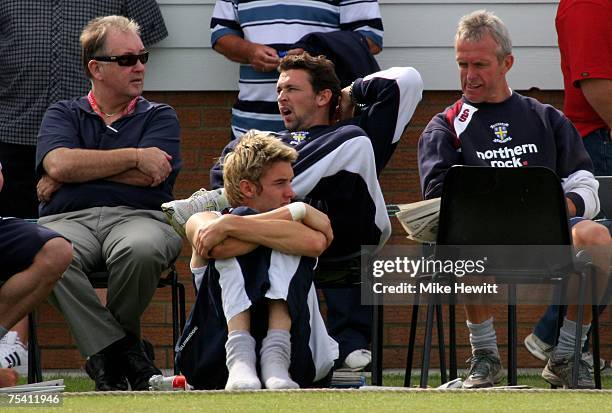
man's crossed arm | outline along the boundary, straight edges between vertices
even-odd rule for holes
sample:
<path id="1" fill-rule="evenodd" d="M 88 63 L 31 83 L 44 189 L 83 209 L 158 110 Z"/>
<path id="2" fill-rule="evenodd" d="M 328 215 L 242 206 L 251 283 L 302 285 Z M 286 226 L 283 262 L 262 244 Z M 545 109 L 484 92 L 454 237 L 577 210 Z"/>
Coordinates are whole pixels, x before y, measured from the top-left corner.
<path id="1" fill-rule="evenodd" d="M 171 161 L 172 157 L 164 151 L 156 147 L 147 148 L 126 148 L 107 150 L 59 148 L 50 151 L 43 160 L 43 165 L 46 173 L 39 181 L 37 185 L 37 193 L 40 201 L 49 201 L 53 193 L 64 183 L 86 182 L 100 179 L 104 179 L 136 186 L 157 186 L 167 178 L 172 171 Z"/>
<path id="2" fill-rule="evenodd" d="M 291 213 L 288 207 L 284 206 L 268 212 L 254 215 L 242 216 L 228 214 L 220 216 L 212 212 L 204 212 L 193 215 L 187 222 L 186 227 L 187 237 L 196 253 L 204 259 L 216 258 L 221 259 L 233 257 L 246 254 L 261 245 L 283 253 L 294 255 L 317 257 L 330 245 L 333 239 L 333 235 L 329 218 L 323 213 L 304 203 L 306 211 L 301 221 L 293 221 Z"/>

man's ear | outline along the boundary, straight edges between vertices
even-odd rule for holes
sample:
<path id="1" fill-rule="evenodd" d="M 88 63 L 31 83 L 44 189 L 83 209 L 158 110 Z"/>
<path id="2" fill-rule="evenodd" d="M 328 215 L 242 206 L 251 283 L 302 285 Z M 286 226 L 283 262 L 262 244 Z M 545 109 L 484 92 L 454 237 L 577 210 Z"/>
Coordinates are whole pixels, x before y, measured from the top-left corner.
<path id="1" fill-rule="evenodd" d="M 512 54 L 506 55 L 503 61 L 503 73 L 505 74 L 510 70 L 513 65 L 514 61 L 514 58 Z"/>
<path id="2" fill-rule="evenodd" d="M 325 89 L 317 93 L 315 100 L 317 104 L 319 107 L 323 107 L 329 104 L 331 100 L 332 96 L 332 91 L 329 89 Z"/>
<path id="3" fill-rule="evenodd" d="M 257 189 L 258 191 L 257 185 L 248 180 L 244 179 L 242 179 L 239 183 L 239 187 L 242 194 L 245 199 L 250 199 L 254 198 L 257 193 Z"/>
<path id="4" fill-rule="evenodd" d="M 91 74 L 92 78 L 97 79 L 95 80 L 100 80 L 102 75 L 101 71 L 103 63 L 94 60 L 90 60 L 88 63 L 88 68 Z"/>

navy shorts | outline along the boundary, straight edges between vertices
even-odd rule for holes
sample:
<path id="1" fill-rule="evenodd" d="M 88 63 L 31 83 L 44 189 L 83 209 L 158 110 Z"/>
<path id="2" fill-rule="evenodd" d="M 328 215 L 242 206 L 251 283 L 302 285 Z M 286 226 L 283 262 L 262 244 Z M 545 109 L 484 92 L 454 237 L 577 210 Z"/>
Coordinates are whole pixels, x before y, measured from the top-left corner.
<path id="1" fill-rule="evenodd" d="M 4 281 L 16 274 L 28 268 L 32 264 L 37 253 L 41 250 L 45 243 L 51 239 L 62 236 L 56 232 L 46 228 L 24 220 L 15 218 L 0 218 L 0 280 Z"/>

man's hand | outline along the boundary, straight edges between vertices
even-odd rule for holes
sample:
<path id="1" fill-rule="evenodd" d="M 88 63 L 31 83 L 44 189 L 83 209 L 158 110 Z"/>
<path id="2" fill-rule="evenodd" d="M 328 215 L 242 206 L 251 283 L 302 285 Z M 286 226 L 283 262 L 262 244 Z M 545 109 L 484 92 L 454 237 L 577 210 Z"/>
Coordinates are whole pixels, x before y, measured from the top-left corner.
<path id="1" fill-rule="evenodd" d="M 248 60 L 250 64 L 256 71 L 265 72 L 273 71 L 277 68 L 280 61 L 277 52 L 274 48 L 264 45 L 256 43 L 251 43 L 248 48 Z"/>
<path id="2" fill-rule="evenodd" d="M 18 380 L 19 376 L 15 370 L 11 368 L 0 368 L 0 387 L 8 387 L 17 385 Z"/>
<path id="3" fill-rule="evenodd" d="M 366 37 L 366 39 L 370 53 L 373 55 L 375 55 L 381 52 L 382 48 L 373 41 L 373 40 L 368 37 Z"/>
<path id="4" fill-rule="evenodd" d="M 338 105 L 336 112 L 336 121 L 340 121 L 348 119 L 354 117 L 354 105 L 350 97 L 350 89 L 352 85 L 349 85 L 341 90 L 341 93 L 339 98 Z"/>
<path id="5" fill-rule="evenodd" d="M 206 259 L 212 259 L 211 252 L 213 248 L 225 240 L 227 237 L 225 230 L 225 222 L 229 219 L 231 219 L 231 215 L 226 215 L 207 222 L 200 225 L 197 230 L 194 239 L 195 242 L 193 246 L 197 254 Z"/>
<path id="6" fill-rule="evenodd" d="M 40 202 L 49 202 L 53 194 L 62 186 L 61 182 L 55 180 L 48 175 L 44 174 L 38 182 L 36 187 L 37 191 L 37 197 Z"/>
<path id="7" fill-rule="evenodd" d="M 298 55 L 303 53 L 304 51 L 304 49 L 302 48 L 294 48 L 287 51 L 287 55 Z"/>
<path id="8" fill-rule="evenodd" d="M 307 226 L 314 230 L 321 232 L 325 237 L 327 241 L 327 248 L 333 240 L 333 233 L 330 221 L 328 216 L 324 213 L 311 206 L 312 205 L 305 204 L 306 208 L 306 212 L 304 218 L 302 219 L 302 223 Z"/>
<path id="9" fill-rule="evenodd" d="M 158 186 L 168 177 L 172 170 L 170 162 L 172 158 L 168 153 L 156 147 L 151 147 L 149 148 L 137 148 L 137 163 L 136 168 L 145 174 L 152 178 L 151 188 L 152 187 Z"/>

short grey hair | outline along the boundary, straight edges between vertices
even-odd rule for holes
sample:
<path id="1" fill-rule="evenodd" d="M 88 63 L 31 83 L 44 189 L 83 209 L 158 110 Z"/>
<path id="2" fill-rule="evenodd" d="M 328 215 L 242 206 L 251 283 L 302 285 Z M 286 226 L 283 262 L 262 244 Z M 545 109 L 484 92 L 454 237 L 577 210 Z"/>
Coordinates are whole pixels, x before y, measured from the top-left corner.
<path id="1" fill-rule="evenodd" d="M 95 18 L 87 23 L 80 36 L 80 41 L 82 49 L 82 65 L 88 78 L 93 78 L 88 66 L 89 61 L 100 54 L 104 54 L 106 44 L 106 40 L 109 30 L 115 30 L 121 32 L 132 32 L 137 35 L 140 35 L 140 27 L 136 21 L 127 18 L 123 16 L 115 15 L 101 17 Z"/>
<path id="2" fill-rule="evenodd" d="M 459 40 L 476 41 L 480 41 L 487 32 L 490 34 L 498 45 L 496 53 L 500 61 L 512 53 L 512 44 L 508 30 L 503 21 L 492 12 L 482 9 L 473 12 L 467 15 L 463 16 L 459 22 L 455 38 L 455 43 Z"/>

